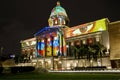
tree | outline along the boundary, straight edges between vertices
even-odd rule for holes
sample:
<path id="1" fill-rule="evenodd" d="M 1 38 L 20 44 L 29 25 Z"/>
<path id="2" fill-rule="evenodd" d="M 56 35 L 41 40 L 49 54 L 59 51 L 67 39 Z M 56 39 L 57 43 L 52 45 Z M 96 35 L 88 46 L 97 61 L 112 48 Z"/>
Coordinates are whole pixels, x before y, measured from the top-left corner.
<path id="1" fill-rule="evenodd" d="M 79 46 L 79 48 L 76 48 L 77 52 L 78 61 L 80 59 L 84 59 L 83 65 L 85 68 L 85 65 L 84 65 L 86 62 L 85 58 L 86 60 L 88 53 L 88 46 L 86 45 L 83 45 Z"/>
<path id="2" fill-rule="evenodd" d="M 95 45 L 90 45 L 89 48 L 89 54 L 90 52 L 89 56 L 91 56 L 87 58 L 90 60 L 92 59 L 96 61 L 97 61 L 99 57 L 100 59 L 100 63 L 102 64 L 102 56 L 106 54 L 105 53 L 106 48 L 105 48 L 103 44 L 102 46 L 102 44 L 98 42 L 99 43 L 93 44 Z M 101 65 L 101 66 L 102 66 L 103 65 Z"/>

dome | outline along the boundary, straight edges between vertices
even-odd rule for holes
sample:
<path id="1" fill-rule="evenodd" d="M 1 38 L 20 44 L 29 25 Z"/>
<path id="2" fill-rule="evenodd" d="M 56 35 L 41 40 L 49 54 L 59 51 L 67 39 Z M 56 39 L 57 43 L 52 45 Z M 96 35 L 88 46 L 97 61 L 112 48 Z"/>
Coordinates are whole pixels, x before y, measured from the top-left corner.
<path id="1" fill-rule="evenodd" d="M 57 27 L 55 26 L 63 27 L 67 26 L 69 22 L 69 19 L 66 12 L 64 8 L 60 6 L 60 2 L 57 2 L 57 3 L 56 7 L 53 8 L 51 12 L 50 16 L 48 20 L 48 23 L 50 27 Z"/>
<path id="2" fill-rule="evenodd" d="M 51 12 L 50 17 L 54 16 L 59 15 L 67 17 L 67 15 L 65 9 L 62 7 L 61 6 L 59 1 L 58 0 L 56 7 L 53 8 Z"/>

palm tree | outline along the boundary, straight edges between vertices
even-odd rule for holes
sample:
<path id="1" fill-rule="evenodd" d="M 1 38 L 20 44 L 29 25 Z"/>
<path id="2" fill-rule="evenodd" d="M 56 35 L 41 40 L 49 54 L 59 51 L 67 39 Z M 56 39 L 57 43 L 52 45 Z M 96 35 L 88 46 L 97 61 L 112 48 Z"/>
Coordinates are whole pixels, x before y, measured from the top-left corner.
<path id="1" fill-rule="evenodd" d="M 99 43 L 97 43 L 96 46 L 98 46 L 97 53 L 98 58 L 100 58 L 100 63 L 102 67 L 102 56 L 106 55 L 105 54 L 106 48 L 104 47 L 105 46 Z"/>
<path id="2" fill-rule="evenodd" d="M 96 43 L 97 44 L 91 45 L 89 46 L 89 53 L 91 54 L 89 56 L 90 56 L 88 59 L 91 60 L 92 59 L 94 60 L 97 61 L 99 57 L 100 59 L 99 61 L 100 61 L 100 64 L 102 64 L 102 56 L 105 55 L 105 52 L 104 52 L 107 49 L 104 47 L 104 45 L 101 44 L 101 43 Z M 102 66 L 102 65 L 101 66 Z"/>
<path id="3" fill-rule="evenodd" d="M 100 64 L 103 64 L 102 63 L 102 56 L 105 55 L 105 52 L 104 52 L 106 48 L 104 47 L 105 46 L 100 43 L 95 43 L 97 44 L 87 45 L 83 45 L 79 47 L 78 46 L 74 46 L 73 48 L 75 51 L 75 59 L 77 54 L 78 59 L 85 59 L 90 60 L 88 61 L 92 64 L 91 62 L 92 61 L 93 63 L 93 59 L 95 61 L 99 60 L 97 59 L 100 58 Z M 91 68 L 92 66 L 91 64 Z M 85 60 L 85 62 L 86 62 L 86 61 Z M 103 65 L 101 65 L 101 66 L 102 66 Z"/>
<path id="4" fill-rule="evenodd" d="M 88 45 L 82 45 L 80 49 L 79 48 L 82 59 L 83 58 L 87 58 L 88 53 L 89 55 L 88 50 Z"/>
<path id="5" fill-rule="evenodd" d="M 88 52 L 88 46 L 86 45 L 82 45 L 78 48 L 77 49 L 78 61 L 80 59 L 84 59 L 83 66 L 83 67 L 87 66 L 84 64 L 86 64 L 86 60 L 85 59 L 87 58 Z"/>

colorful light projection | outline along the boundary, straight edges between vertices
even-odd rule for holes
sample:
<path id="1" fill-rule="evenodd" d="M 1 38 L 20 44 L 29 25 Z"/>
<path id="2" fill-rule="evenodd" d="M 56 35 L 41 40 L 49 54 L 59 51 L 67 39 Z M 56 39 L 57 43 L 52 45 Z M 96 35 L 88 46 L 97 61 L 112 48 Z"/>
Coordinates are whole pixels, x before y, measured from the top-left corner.
<path id="1" fill-rule="evenodd" d="M 53 56 L 59 56 L 57 55 L 61 54 L 60 47 L 60 40 L 57 34 L 54 38 L 53 43 Z"/>
<path id="2" fill-rule="evenodd" d="M 58 0 L 56 7 L 53 8 L 51 12 L 50 17 L 57 15 L 62 15 L 67 17 L 67 14 L 64 8 L 62 7 L 61 6 L 59 1 Z"/>
<path id="3" fill-rule="evenodd" d="M 51 45 L 52 41 L 52 38 L 50 37 L 48 38 L 47 39 L 47 43 L 46 41 L 47 46 L 46 47 L 47 49 L 46 56 L 52 56 L 52 43 Z"/>
<path id="4" fill-rule="evenodd" d="M 65 42 L 65 39 L 64 36 L 61 36 L 62 38 L 61 38 L 62 40 L 61 40 L 61 45 L 63 44 L 63 46 L 61 46 L 61 51 L 63 51 L 63 56 L 66 56 L 66 53 L 67 53 L 67 47 L 66 47 L 66 42 Z M 63 50 L 62 49 L 63 49 Z"/>
<path id="5" fill-rule="evenodd" d="M 59 27 L 67 25 L 66 24 L 66 22 L 69 22 L 67 14 L 64 8 L 62 7 L 61 6 L 59 1 L 58 0 L 56 7 L 55 6 L 52 10 L 49 18 L 48 21 L 50 27 L 58 27 L 59 25 Z"/>
<path id="6" fill-rule="evenodd" d="M 41 56 L 45 56 L 45 40 L 44 39 L 40 39 L 39 41 L 38 39 L 37 48 L 38 54 Z"/>
<path id="7" fill-rule="evenodd" d="M 67 48 L 66 49 L 66 44 L 64 36 L 63 36 L 59 33 L 57 33 L 57 36 L 59 44 L 59 52 L 57 53 L 59 57 L 60 56 L 66 56 L 66 52 Z"/>
<path id="8" fill-rule="evenodd" d="M 72 37 L 84 34 L 95 32 L 101 31 L 105 31 L 106 29 L 106 25 L 107 27 L 106 22 L 107 21 L 106 18 L 103 19 L 99 20 L 98 20 L 94 22 L 84 24 L 80 25 L 70 28 L 69 27 L 66 31 L 65 29 L 65 36 L 66 38 L 71 37 Z"/>
<path id="9" fill-rule="evenodd" d="M 65 41 L 63 36 L 62 38 L 62 35 L 58 32 L 53 32 L 49 34 L 46 34 L 46 37 L 39 40 L 38 39 L 37 50 L 40 56 L 44 57 L 44 56 L 48 57 L 53 56 L 64 56 L 66 52 L 66 46 Z M 51 35 L 53 36 L 50 36 Z"/>
<path id="10" fill-rule="evenodd" d="M 57 33 L 54 33 L 53 44 L 53 56 L 62 56 L 66 53 L 64 53 L 66 48 L 65 41 L 61 41 L 64 39 L 60 33 L 59 32 L 55 32 Z M 62 51 L 62 49 L 63 49 L 63 50 Z"/>

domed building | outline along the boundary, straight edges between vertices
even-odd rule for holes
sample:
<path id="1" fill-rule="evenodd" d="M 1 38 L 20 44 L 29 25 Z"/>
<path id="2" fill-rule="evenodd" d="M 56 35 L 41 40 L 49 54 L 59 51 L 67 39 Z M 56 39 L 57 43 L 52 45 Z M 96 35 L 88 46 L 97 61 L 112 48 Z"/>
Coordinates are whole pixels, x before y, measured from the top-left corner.
<path id="1" fill-rule="evenodd" d="M 108 52 L 109 48 L 109 44 L 107 27 L 108 19 L 106 18 L 92 22 L 76 26 L 72 27 L 71 28 L 67 27 L 69 23 L 69 19 L 67 14 L 64 8 L 62 6 L 61 8 L 60 2 L 57 2 L 57 6 L 52 9 L 50 16 L 48 20 L 49 26 L 42 29 L 35 34 L 35 35 L 37 42 L 36 46 L 37 54 L 39 58 L 40 65 L 43 65 L 41 66 L 51 70 L 65 70 L 72 69 L 76 67 L 82 67 L 101 66 L 105 66 L 102 68 L 106 68 L 109 64 L 110 66 L 109 57 L 105 55 L 100 53 L 100 55 L 101 56 L 98 56 L 99 54 L 97 54 L 99 50 L 100 49 L 96 50 L 95 48 L 100 46 L 104 47 L 104 51 L 106 49 Z M 100 57 L 104 55 L 104 58 Z M 106 63 L 103 63 L 103 59 L 104 61 Z M 94 54 L 96 55 L 93 55 Z M 42 64 L 43 63 L 45 64 Z"/>
<path id="2" fill-rule="evenodd" d="M 61 6 L 59 1 L 58 0 L 56 7 L 55 6 L 52 10 L 49 18 L 48 21 L 50 27 L 57 27 L 55 26 L 59 27 L 57 26 L 61 27 L 65 27 L 68 26 L 69 22 L 69 19 L 67 14 L 64 8 Z"/>
<path id="3" fill-rule="evenodd" d="M 66 57 L 67 54 L 66 53 L 67 50 L 64 33 L 64 28 L 68 27 L 69 21 L 69 19 L 65 10 L 62 6 L 61 8 L 60 2 L 57 2 L 56 8 L 55 6 L 52 10 L 49 18 L 48 21 L 49 26 L 44 28 L 37 32 L 34 36 L 36 37 L 37 42 L 36 46 L 37 45 L 36 47 L 38 56 L 36 57 L 39 57 L 39 61 L 42 63 L 45 63 L 45 65 L 42 64 L 42 66 L 44 66 L 49 69 L 57 70 L 58 68 L 61 69 L 62 69 L 62 64 L 65 64 L 65 62 L 61 62 L 63 61 L 59 59 L 61 58 L 62 59 Z M 44 60 L 43 58 L 45 58 L 45 62 Z"/>
<path id="4" fill-rule="evenodd" d="M 36 39 L 36 58 L 38 59 L 32 59 L 32 63 L 35 63 L 37 66 L 45 68 L 49 70 L 83 70 L 83 69 L 87 70 L 91 70 L 95 69 L 98 70 L 111 69 L 110 52 L 110 47 L 111 49 L 112 55 L 114 55 L 114 47 L 110 46 L 110 44 L 112 41 L 110 43 L 109 38 L 110 35 L 111 37 L 110 31 L 108 31 L 110 25 L 111 25 L 108 19 L 106 18 L 105 18 L 91 22 L 75 26 L 69 28 L 69 23 L 70 21 L 67 14 L 65 9 L 60 5 L 60 2 L 57 2 L 57 4 L 52 10 L 48 20 L 48 26 L 44 28 L 39 31 L 34 35 Z M 110 40 L 112 39 L 110 36 Z M 119 62 L 118 60 L 117 64 Z M 112 27 L 111 30 L 113 29 Z"/>

